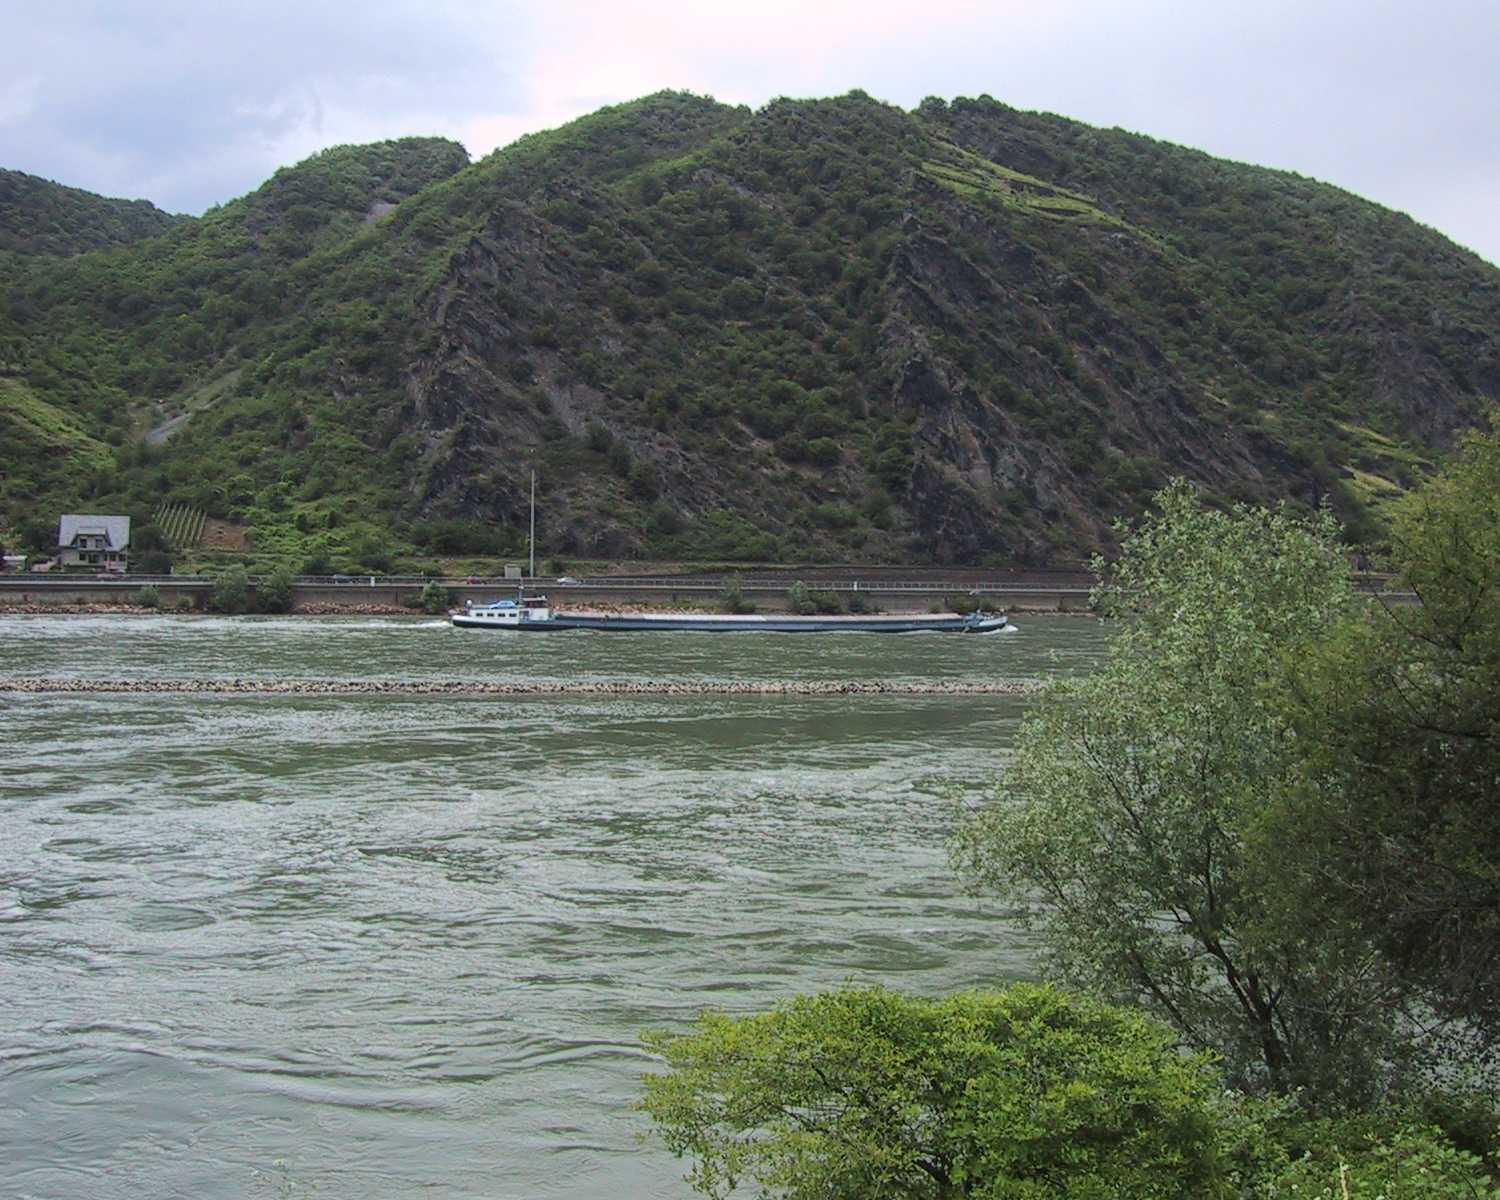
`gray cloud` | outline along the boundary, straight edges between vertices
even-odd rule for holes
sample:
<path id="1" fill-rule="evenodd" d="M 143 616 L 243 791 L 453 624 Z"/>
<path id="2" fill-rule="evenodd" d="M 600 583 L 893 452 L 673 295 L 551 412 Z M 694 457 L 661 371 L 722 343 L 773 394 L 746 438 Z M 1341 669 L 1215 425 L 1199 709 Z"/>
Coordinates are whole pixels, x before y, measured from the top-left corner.
<path id="1" fill-rule="evenodd" d="M 360 4 L 305 4 L 290 0 L 220 5 L 164 0 L 150 4 L 70 3 L 31 6 L 0 49 L 0 76 L 13 81 L 0 96 L 0 163 L 112 195 L 144 196 L 170 209 L 194 211 L 254 188 L 279 166 L 332 143 L 451 130 L 477 108 L 514 104 L 514 80 L 504 68 L 504 54 L 520 43 L 503 38 L 507 30 L 524 32 L 525 22 L 510 8 L 490 4 L 485 29 L 476 35 L 468 5 L 367 0 Z"/>

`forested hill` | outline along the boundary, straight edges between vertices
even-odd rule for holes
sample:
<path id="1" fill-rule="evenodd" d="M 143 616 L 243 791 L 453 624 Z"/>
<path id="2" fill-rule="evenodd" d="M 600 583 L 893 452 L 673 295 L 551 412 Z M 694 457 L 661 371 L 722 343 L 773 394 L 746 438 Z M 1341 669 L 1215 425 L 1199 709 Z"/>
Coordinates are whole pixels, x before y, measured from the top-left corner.
<path id="1" fill-rule="evenodd" d="M 973 562 L 1072 558 L 1109 543 L 1111 523 L 1179 473 L 1221 499 L 1332 501 L 1357 539 L 1379 537 L 1381 503 L 1418 479 L 1500 392 L 1500 272 L 1427 228 L 1325 184 L 1055 117 L 1022 113 L 989 99 L 927 102 L 910 114 L 864 97 L 775 102 L 756 112 L 666 92 L 524 139 L 472 165 L 454 143 L 424 138 L 332 150 L 278 174 L 257 192 L 140 246 L 18 264 L 0 314 L 0 437 L 9 445 L 0 508 L 12 524 L 51 505 L 147 513 L 165 499 L 245 522 L 262 552 L 375 566 L 403 552 L 520 548 L 530 467 L 538 476 L 545 553 Z"/>
<path id="2" fill-rule="evenodd" d="M 188 219 L 167 213 L 144 200 L 108 199 L 17 171 L 0 169 L 0 250 L 23 254 L 66 255 L 136 242 L 162 233 Z"/>

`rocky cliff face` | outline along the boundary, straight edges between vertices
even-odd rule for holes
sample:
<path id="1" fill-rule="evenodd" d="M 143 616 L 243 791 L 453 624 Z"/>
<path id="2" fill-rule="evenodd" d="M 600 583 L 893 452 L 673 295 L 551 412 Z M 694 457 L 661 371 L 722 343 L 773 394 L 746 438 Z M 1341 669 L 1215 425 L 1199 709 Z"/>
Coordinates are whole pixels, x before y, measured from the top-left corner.
<path id="1" fill-rule="evenodd" d="M 760 113 L 687 167 L 647 175 L 649 190 L 551 178 L 537 195 L 505 196 L 458 255 L 422 315 L 435 349 L 412 363 L 406 395 L 425 447 L 411 493 L 424 510 L 518 520 L 527 465 L 547 467 L 550 516 L 564 545 L 594 554 L 645 550 L 651 533 L 635 515 L 649 498 L 688 524 L 720 510 L 781 538 L 808 537 L 821 548 L 962 563 L 997 556 L 1039 560 L 1108 546 L 1111 524 L 1172 475 L 1187 475 L 1218 496 L 1360 506 L 1349 459 L 1380 470 L 1381 428 L 1437 449 L 1476 414 L 1495 373 L 1493 271 L 1430 239 L 1433 315 L 1471 375 L 1460 388 L 1451 351 L 1371 302 L 1370 260 L 1319 262 L 1331 275 L 1315 307 L 1286 284 L 1307 271 L 1290 249 L 1252 276 L 1234 247 L 1180 234 L 1148 196 L 1082 193 L 1074 161 L 989 128 L 1030 119 L 996 107 L 889 128 L 911 120 L 856 98 Z M 796 190 L 769 169 L 817 155 L 834 188 Z M 599 460 L 603 447 L 651 473 L 647 496 Z M 1335 216 L 1364 208 L 1348 196 L 1277 176 L 1275 186 L 1332 199 Z M 1267 297 L 1249 311 L 1229 305 L 1221 272 Z M 1211 159 L 1152 145 L 1151 154 L 1216 171 Z M 1280 236 L 1301 248 L 1310 235 L 1288 220 Z M 793 399 L 767 413 L 764 401 L 780 385 Z M 852 176 L 870 189 L 856 199 L 837 185 Z M 836 444 L 806 456 L 819 431 Z M 869 216 L 858 207 L 873 195 L 884 203 Z"/>
<path id="2" fill-rule="evenodd" d="M 398 531 L 447 521 L 517 531 L 525 524 L 529 471 L 541 478 L 545 546 L 557 553 L 912 559 L 945 563 L 1071 558 L 1111 544 L 1111 525 L 1177 474 L 1222 500 L 1330 502 L 1365 536 L 1379 533 L 1379 511 L 1500 394 L 1500 273 L 1412 222 L 1321 184 L 978 100 L 896 111 L 857 94 L 828 102 L 778 102 L 757 113 L 672 94 L 618 107 L 464 167 L 450 143 L 408 142 L 319 156 L 244 206 L 262 295 L 281 298 L 273 319 L 209 335 L 190 380 L 248 361 L 244 375 L 170 452 L 169 474 L 227 473 L 239 486 L 195 492 L 268 526 L 322 527 L 342 512 Z"/>

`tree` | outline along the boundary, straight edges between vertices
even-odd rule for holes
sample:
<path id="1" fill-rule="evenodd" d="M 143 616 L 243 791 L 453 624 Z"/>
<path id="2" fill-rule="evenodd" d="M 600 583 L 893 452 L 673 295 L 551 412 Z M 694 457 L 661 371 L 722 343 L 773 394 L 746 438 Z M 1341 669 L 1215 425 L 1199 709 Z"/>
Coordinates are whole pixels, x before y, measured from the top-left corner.
<path id="1" fill-rule="evenodd" d="M 55 554 L 57 551 L 58 521 L 39 517 L 25 517 L 18 523 L 16 530 L 17 538 L 21 546 L 29 553 L 40 555 Z"/>
<path id="2" fill-rule="evenodd" d="M 1383 604 L 1348 626 L 1302 673 L 1297 721 L 1300 738 L 1315 751 L 1301 792 L 1291 797 L 1268 827 L 1267 842 L 1297 850 L 1286 878 L 1299 904 L 1335 913 L 1378 944 L 1408 982 L 1426 988 L 1433 1004 L 1500 1046 L 1500 621 L 1500 429 L 1499 424 L 1486 433 L 1473 433 L 1444 472 L 1406 499 L 1392 524 L 1397 586 L 1412 589 L 1419 604 Z"/>
<path id="3" fill-rule="evenodd" d="M 789 587 L 787 593 L 788 606 L 792 612 L 805 615 L 812 614 L 817 611 L 817 606 L 812 597 L 811 591 L 803 581 L 797 580 Z"/>
<path id="4" fill-rule="evenodd" d="M 256 588 L 256 606 L 260 612 L 273 614 L 291 611 L 294 597 L 294 576 L 289 566 L 283 564 L 277 566 L 271 573 L 261 579 Z"/>
<path id="5" fill-rule="evenodd" d="M 745 596 L 742 582 L 738 576 L 731 576 L 725 581 L 718 595 L 718 606 L 721 611 L 732 614 L 746 614 L 754 612 L 757 606 Z"/>
<path id="6" fill-rule="evenodd" d="M 970 815 L 955 844 L 956 861 L 974 886 L 1029 905 L 1027 919 L 1041 928 L 1047 958 L 1063 979 L 1112 999 L 1138 1002 L 1173 1026 L 1190 1046 L 1219 1053 L 1231 1080 L 1244 1087 L 1356 1099 L 1388 1086 L 1400 1057 L 1402 996 L 1364 943 L 1325 935 L 1315 914 L 1287 913 L 1246 850 L 1264 813 L 1297 784 L 1301 759 L 1283 695 L 1290 664 L 1350 613 L 1352 599 L 1333 521 L 1326 513 L 1309 518 L 1241 506 L 1228 513 L 1205 511 L 1190 487 L 1178 481 L 1154 498 L 1159 510 L 1123 539 L 1121 557 L 1094 598 L 1106 615 L 1125 619 L 1103 668 L 1083 680 L 1053 682 L 1023 723 L 1015 753 L 993 802 Z"/>
<path id="7" fill-rule="evenodd" d="M 173 562 L 170 552 L 152 549 L 138 555 L 132 555 L 135 571 L 144 574 L 171 574 L 173 566 Z"/>
<path id="8" fill-rule="evenodd" d="M 1219 1171 L 1211 1107 L 1215 1077 L 1206 1057 L 1178 1054 L 1170 1032 L 1141 1015 L 1030 984 L 999 992 L 970 992 L 939 1000 L 906 997 L 883 989 L 851 988 L 790 1000 L 765 1013 L 738 1018 L 704 1012 L 692 1034 L 648 1038 L 669 1069 L 646 1077 L 643 1106 L 670 1151 L 696 1160 L 687 1179 L 702 1195 L 724 1197 L 744 1180 L 783 1200 L 982 1197 L 1042 1200 L 1128 1196 L 1146 1199 L 1208 1194 Z"/>
<path id="9" fill-rule="evenodd" d="M 244 566 L 236 565 L 227 569 L 216 578 L 208 603 L 211 611 L 227 614 L 240 614 L 246 612 L 249 606 L 249 578 Z"/>

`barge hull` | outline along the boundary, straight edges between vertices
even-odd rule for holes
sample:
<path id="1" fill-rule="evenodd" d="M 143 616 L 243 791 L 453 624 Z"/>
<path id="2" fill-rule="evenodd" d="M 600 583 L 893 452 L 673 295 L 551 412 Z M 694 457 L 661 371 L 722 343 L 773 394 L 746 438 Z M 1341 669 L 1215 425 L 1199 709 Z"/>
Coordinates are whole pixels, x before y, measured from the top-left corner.
<path id="1" fill-rule="evenodd" d="M 554 613 L 545 619 L 504 623 L 455 613 L 450 617 L 454 626 L 524 632 L 558 632 L 572 630 L 591 630 L 603 632 L 668 632 L 885 633 L 946 632 L 969 633 L 990 633 L 1004 628 L 1008 621 L 1003 615 L 883 617 L 780 617 L 570 614 L 566 615 Z"/>

